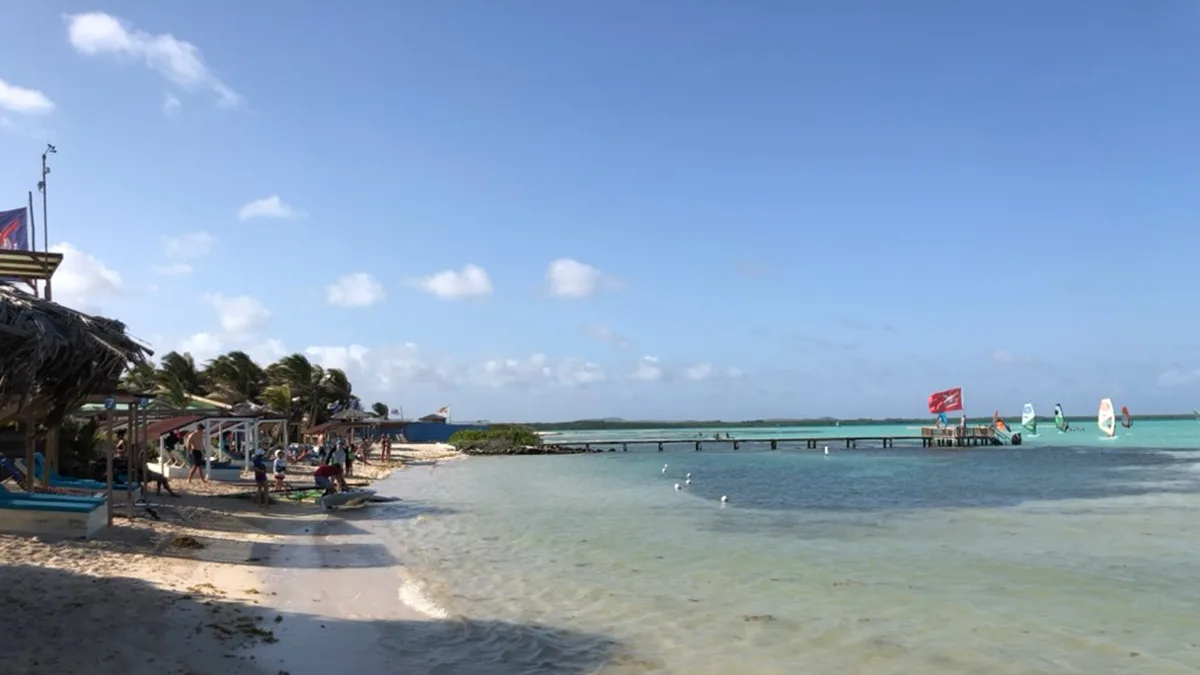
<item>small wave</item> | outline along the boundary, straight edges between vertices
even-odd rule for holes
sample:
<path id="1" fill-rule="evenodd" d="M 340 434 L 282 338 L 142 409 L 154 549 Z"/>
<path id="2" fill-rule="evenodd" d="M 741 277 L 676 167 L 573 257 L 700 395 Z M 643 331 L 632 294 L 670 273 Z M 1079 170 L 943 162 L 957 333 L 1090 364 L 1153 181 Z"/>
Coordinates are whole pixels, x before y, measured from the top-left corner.
<path id="1" fill-rule="evenodd" d="M 400 602 L 412 609 L 432 619 L 443 620 L 451 618 L 451 613 L 435 601 L 426 591 L 420 582 L 411 578 L 404 578 L 398 592 L 398 598 Z"/>
<path id="2" fill-rule="evenodd" d="M 1178 459 L 1196 459 L 1200 460 L 1200 450 L 1160 450 L 1159 453 Z"/>

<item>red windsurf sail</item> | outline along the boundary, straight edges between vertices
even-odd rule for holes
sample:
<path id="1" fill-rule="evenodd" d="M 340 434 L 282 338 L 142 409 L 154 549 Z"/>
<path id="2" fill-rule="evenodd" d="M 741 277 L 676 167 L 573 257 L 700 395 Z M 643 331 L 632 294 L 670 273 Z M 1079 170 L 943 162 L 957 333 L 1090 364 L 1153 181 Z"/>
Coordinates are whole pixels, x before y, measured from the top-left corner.
<path id="1" fill-rule="evenodd" d="M 1009 432 L 1010 430 L 1008 426 L 1004 420 L 999 416 L 998 411 L 994 411 L 993 426 L 998 430 L 1002 431 Z"/>
<path id="2" fill-rule="evenodd" d="M 959 411 L 963 410 L 962 392 L 962 388 L 959 387 L 934 393 L 929 396 L 928 401 L 928 409 L 931 414 L 937 414 L 946 412 Z"/>
<path id="3" fill-rule="evenodd" d="M 1121 423 L 1123 427 L 1128 428 L 1132 427 L 1132 419 L 1131 414 L 1127 406 L 1122 406 L 1121 411 L 1123 418 Z"/>

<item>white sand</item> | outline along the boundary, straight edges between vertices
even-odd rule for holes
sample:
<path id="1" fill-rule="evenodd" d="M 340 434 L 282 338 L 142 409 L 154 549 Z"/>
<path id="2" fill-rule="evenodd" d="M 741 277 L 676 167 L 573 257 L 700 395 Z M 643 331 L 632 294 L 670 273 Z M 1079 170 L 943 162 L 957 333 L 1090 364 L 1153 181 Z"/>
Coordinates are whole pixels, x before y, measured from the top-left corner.
<path id="1" fill-rule="evenodd" d="M 377 630 L 400 627 L 400 633 L 427 620 L 398 600 L 403 570 L 387 550 L 347 516 L 328 515 L 311 504 L 278 503 L 266 508 L 213 495 L 252 490 L 251 484 L 191 484 L 174 479 L 171 486 L 181 497 L 151 496 L 163 521 L 119 518 L 113 528 L 95 541 L 54 541 L 0 534 L 0 672 L 27 675 L 140 675 L 187 674 L 272 675 L 338 671 L 345 663 L 378 667 L 374 672 L 405 672 L 421 659 L 425 644 L 419 640 L 402 656 L 378 644 Z M 459 454 L 443 444 L 412 444 L 393 447 L 393 463 L 368 465 L 370 477 L 382 477 L 404 463 L 441 461 Z"/>

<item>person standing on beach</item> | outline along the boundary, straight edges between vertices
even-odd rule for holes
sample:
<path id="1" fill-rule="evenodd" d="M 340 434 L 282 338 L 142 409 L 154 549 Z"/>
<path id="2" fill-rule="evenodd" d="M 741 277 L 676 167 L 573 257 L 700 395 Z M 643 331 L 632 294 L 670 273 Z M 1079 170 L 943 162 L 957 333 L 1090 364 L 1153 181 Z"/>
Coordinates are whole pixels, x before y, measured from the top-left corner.
<path id="1" fill-rule="evenodd" d="M 339 466 L 338 467 L 343 469 L 346 461 L 346 452 L 340 438 L 333 446 L 329 454 L 327 464 Z"/>
<path id="2" fill-rule="evenodd" d="M 191 465 L 188 476 L 187 481 L 190 484 L 195 476 L 198 474 L 202 483 L 207 483 L 207 479 L 203 471 L 205 434 L 202 427 L 198 427 L 186 436 L 185 441 L 185 448 L 188 453 Z"/>
<path id="3" fill-rule="evenodd" d="M 269 488 L 267 480 L 267 467 L 265 459 L 265 451 L 261 448 L 256 448 L 252 462 L 252 466 L 256 488 L 256 499 L 261 505 L 265 506 L 269 504 Z"/>

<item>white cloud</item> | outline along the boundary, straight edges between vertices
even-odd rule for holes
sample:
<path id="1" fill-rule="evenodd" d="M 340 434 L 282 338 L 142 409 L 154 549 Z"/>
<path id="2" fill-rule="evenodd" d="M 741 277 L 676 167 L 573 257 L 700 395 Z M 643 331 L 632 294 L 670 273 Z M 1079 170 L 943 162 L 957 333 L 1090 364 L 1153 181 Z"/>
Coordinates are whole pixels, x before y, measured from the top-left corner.
<path id="1" fill-rule="evenodd" d="M 618 288 L 622 285 L 618 279 L 605 275 L 598 269 L 588 264 L 569 258 L 560 258 L 551 262 L 547 268 L 546 277 L 551 295 L 563 298 L 583 298 L 591 296 L 602 286 Z"/>
<path id="2" fill-rule="evenodd" d="M 646 381 L 658 381 L 664 379 L 665 371 L 659 363 L 659 359 L 654 356 L 643 356 L 638 362 L 635 370 L 631 378 Z"/>
<path id="3" fill-rule="evenodd" d="M 193 267 L 186 263 L 173 263 L 165 265 L 153 266 L 152 270 L 156 273 L 163 276 L 183 276 L 190 275 L 193 271 Z"/>
<path id="4" fill-rule="evenodd" d="M 255 218 L 291 219 L 301 217 L 302 212 L 284 202 L 276 194 L 253 201 L 241 207 L 238 212 L 238 218 L 243 221 Z"/>
<path id="5" fill-rule="evenodd" d="M 65 242 L 51 247 L 51 252 L 63 253 L 63 261 L 53 277 L 51 286 L 53 301 L 86 313 L 99 313 L 104 300 L 120 295 L 124 289 L 121 275 L 94 257 L 79 250 L 69 243 Z"/>
<path id="6" fill-rule="evenodd" d="M 584 325 L 584 330 L 595 339 L 621 347 L 626 347 L 631 345 L 633 341 L 605 326 L 597 324 Z"/>
<path id="7" fill-rule="evenodd" d="M 1162 388 L 1173 388 L 1189 386 L 1200 382 L 1200 369 L 1188 369 L 1180 366 L 1176 366 L 1160 375 L 1157 381 L 1158 386 Z"/>
<path id="8" fill-rule="evenodd" d="M 714 374 L 714 370 L 711 364 L 705 363 L 701 363 L 685 368 L 684 375 L 686 379 L 694 381 L 699 381 L 707 379 Z"/>
<path id="9" fill-rule="evenodd" d="M 557 369 L 557 381 L 564 386 L 581 386 L 603 382 L 607 379 L 606 373 L 599 364 L 574 358 L 568 358 L 559 363 Z"/>
<path id="10" fill-rule="evenodd" d="M 290 353 L 285 348 L 283 342 L 277 339 L 268 339 L 262 342 L 248 346 L 245 350 L 248 355 L 258 363 L 263 365 L 273 363 Z"/>
<path id="11" fill-rule="evenodd" d="M 256 298 L 246 295 L 227 297 L 220 294 L 207 294 L 203 299 L 217 311 L 222 329 L 235 336 L 242 336 L 253 332 L 264 325 L 271 318 L 271 312 Z"/>
<path id="12" fill-rule="evenodd" d="M 162 111 L 164 115 L 170 117 L 177 113 L 181 106 L 181 101 L 175 96 L 169 93 L 165 95 L 162 107 Z"/>
<path id="13" fill-rule="evenodd" d="M 224 349 L 225 344 L 219 336 L 211 333 L 203 332 L 192 335 L 181 342 L 177 350 L 181 353 L 190 353 L 197 364 L 201 364 L 219 355 Z"/>
<path id="14" fill-rule="evenodd" d="M 740 368 L 731 366 L 726 369 L 726 376 L 735 379 L 740 378 L 745 374 Z"/>
<path id="15" fill-rule="evenodd" d="M 208 90 L 216 95 L 220 106 L 230 108 L 241 106 L 244 101 L 240 95 L 214 75 L 206 64 L 199 48 L 168 33 L 152 34 L 136 29 L 130 23 L 103 12 L 89 12 L 66 16 L 69 41 L 76 51 L 86 56 L 110 55 L 140 60 L 171 82 L 189 90 Z"/>
<path id="16" fill-rule="evenodd" d="M 490 295 L 494 289 L 485 269 L 472 264 L 466 264 L 461 271 L 449 270 L 444 270 L 435 274 L 414 280 L 413 283 L 427 292 L 443 299 L 458 299 Z"/>
<path id="17" fill-rule="evenodd" d="M 366 358 L 370 353 L 369 349 L 360 345 L 350 345 L 348 346 L 310 346 L 304 350 L 305 355 L 311 360 L 326 368 L 334 368 L 346 370 L 353 365 L 366 369 Z"/>
<path id="18" fill-rule="evenodd" d="M 53 111 L 56 106 L 45 94 L 40 91 L 17 86 L 0 79 L 0 109 L 23 114 L 45 114 Z"/>
<path id="19" fill-rule="evenodd" d="M 365 307 L 385 300 L 386 296 L 382 284 L 371 275 L 367 273 L 353 273 L 342 277 L 326 288 L 327 302 L 332 305 L 347 307 Z"/>
<path id="20" fill-rule="evenodd" d="M 187 262 L 196 260 L 209 254 L 215 241 L 214 237 L 206 232 L 198 231 L 175 236 L 165 236 L 161 238 L 164 257 L 169 263 L 152 267 L 157 274 L 165 276 L 184 276 L 192 273 L 193 267 Z"/>

